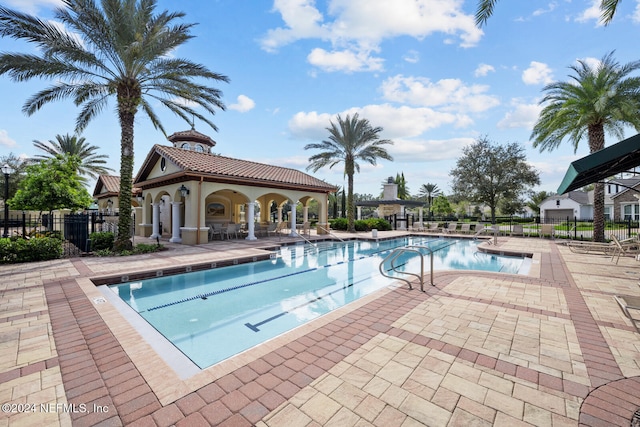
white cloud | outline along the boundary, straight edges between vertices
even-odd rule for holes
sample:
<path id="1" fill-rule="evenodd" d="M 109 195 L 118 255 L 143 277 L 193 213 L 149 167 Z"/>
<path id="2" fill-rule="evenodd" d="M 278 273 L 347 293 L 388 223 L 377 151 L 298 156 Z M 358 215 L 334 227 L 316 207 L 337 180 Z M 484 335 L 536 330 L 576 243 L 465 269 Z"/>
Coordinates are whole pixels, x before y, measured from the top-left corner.
<path id="1" fill-rule="evenodd" d="M 472 138 L 454 138 L 441 140 L 423 139 L 400 139 L 394 139 L 395 144 L 387 149 L 397 162 L 435 162 L 447 160 L 454 160 L 460 156 L 462 148 L 476 141 Z"/>
<path id="2" fill-rule="evenodd" d="M 8 133 L 5 129 L 0 129 L 0 146 L 9 147 L 14 147 L 17 145 L 16 141 L 9 137 Z"/>
<path id="3" fill-rule="evenodd" d="M 497 97 L 487 94 L 489 87 L 485 85 L 468 85 L 458 79 L 442 79 L 434 83 L 427 78 L 421 77 L 405 77 L 400 74 L 385 80 L 381 86 L 384 98 L 390 101 L 426 107 L 438 107 L 445 111 L 454 111 L 458 113 L 470 112 L 475 113 L 485 111 L 496 106 L 500 103 Z"/>
<path id="4" fill-rule="evenodd" d="M 495 72 L 495 68 L 493 66 L 486 64 L 482 63 L 478 65 L 478 66 L 474 72 L 474 76 L 477 77 L 481 77 L 485 76 L 490 72 Z"/>
<path id="5" fill-rule="evenodd" d="M 532 129 L 540 114 L 542 107 L 537 104 L 525 104 L 515 101 L 513 110 L 506 113 L 503 119 L 498 122 L 497 127 L 502 129 L 509 128 L 521 128 Z"/>
<path id="6" fill-rule="evenodd" d="M 635 23 L 640 23 L 640 1 L 638 1 L 635 9 L 632 15 L 632 21 Z"/>
<path id="7" fill-rule="evenodd" d="M 418 52 L 414 50 L 409 50 L 403 57 L 403 58 L 406 62 L 413 63 L 417 63 L 419 60 L 419 52 Z"/>
<path id="8" fill-rule="evenodd" d="M 325 71 L 331 72 L 336 71 L 352 72 L 359 71 L 377 71 L 382 70 L 383 59 L 379 58 L 370 57 L 368 52 L 355 52 L 347 50 L 328 52 L 320 48 L 315 48 L 308 56 L 308 62 L 313 65 Z"/>
<path id="9" fill-rule="evenodd" d="M 522 75 L 522 79 L 524 83 L 528 85 L 543 84 L 548 84 L 553 82 L 552 70 L 548 66 L 547 64 L 535 61 L 532 61 L 527 69 L 523 71 Z"/>
<path id="10" fill-rule="evenodd" d="M 304 39 L 316 39 L 320 42 L 331 43 L 332 49 L 314 47 L 308 57 L 309 62 L 327 71 L 352 71 L 359 70 L 376 71 L 380 69 L 382 60 L 371 56 L 371 52 L 379 52 L 381 42 L 386 39 L 402 36 L 414 37 L 419 40 L 434 34 L 439 33 L 446 35 L 445 43 L 449 43 L 455 38 L 462 47 L 476 46 L 484 32 L 474 25 L 474 16 L 463 13 L 461 0 L 444 1 L 434 0 L 398 0 L 391 2 L 384 0 L 333 0 L 329 2 L 328 9 L 325 14 L 320 11 L 313 0 L 275 0 L 273 10 L 281 15 L 284 26 L 269 30 L 260 42 L 263 49 L 272 52 L 285 45 Z M 407 56 L 409 61 L 416 56 Z"/>
<path id="11" fill-rule="evenodd" d="M 430 108 L 414 108 L 406 106 L 396 107 L 389 104 L 381 104 L 354 108 L 338 113 L 342 118 L 358 113 L 361 118 L 366 118 L 373 127 L 381 126 L 383 130 L 380 136 L 382 138 L 395 140 L 399 138 L 412 138 L 420 135 L 429 130 L 448 124 L 456 126 L 468 126 L 469 120 L 466 116 L 436 111 Z M 328 134 L 327 128 L 331 126 L 332 121 L 336 124 L 337 114 L 321 113 L 313 112 L 298 112 L 289 120 L 289 130 L 294 138 L 308 140 L 320 141 L 327 138 Z"/>
<path id="12" fill-rule="evenodd" d="M 64 5 L 63 0 L 4 0 L 5 5 L 22 11 L 31 14 L 35 14 L 39 9 L 44 8 L 52 8 L 63 7 Z"/>
<path id="13" fill-rule="evenodd" d="M 581 22 L 596 21 L 597 27 L 602 25 L 600 18 L 601 18 L 601 12 L 600 8 L 601 0 L 591 0 L 591 5 L 576 17 L 575 19 L 577 22 Z"/>
<path id="14" fill-rule="evenodd" d="M 538 16 L 542 15 L 546 13 L 549 13 L 556 9 L 557 5 L 557 3 L 556 2 L 553 2 L 549 3 L 546 9 L 538 9 L 533 12 L 533 16 Z"/>
<path id="15" fill-rule="evenodd" d="M 237 102 L 229 106 L 229 110 L 235 110 L 243 113 L 252 110 L 255 106 L 255 102 L 250 98 L 244 95 L 239 95 L 237 98 Z"/>

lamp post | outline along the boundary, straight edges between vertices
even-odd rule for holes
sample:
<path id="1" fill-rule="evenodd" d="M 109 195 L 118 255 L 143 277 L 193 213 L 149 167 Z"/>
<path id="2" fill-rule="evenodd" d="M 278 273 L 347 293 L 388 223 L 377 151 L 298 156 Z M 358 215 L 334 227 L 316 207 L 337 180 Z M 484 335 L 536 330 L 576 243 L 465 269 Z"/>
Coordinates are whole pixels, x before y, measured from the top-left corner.
<path id="1" fill-rule="evenodd" d="M 8 229 L 8 225 L 9 207 L 8 203 L 9 193 L 9 177 L 13 170 L 7 163 L 1 169 L 4 176 L 5 185 L 4 202 L 4 228 L 3 237 L 5 238 L 9 237 Z"/>

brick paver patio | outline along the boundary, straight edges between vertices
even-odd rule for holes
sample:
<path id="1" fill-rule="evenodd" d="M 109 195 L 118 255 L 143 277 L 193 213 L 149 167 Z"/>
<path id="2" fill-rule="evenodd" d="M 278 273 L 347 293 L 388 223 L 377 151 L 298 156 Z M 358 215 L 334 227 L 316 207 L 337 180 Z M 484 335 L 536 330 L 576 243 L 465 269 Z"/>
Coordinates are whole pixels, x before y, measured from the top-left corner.
<path id="1" fill-rule="evenodd" d="M 629 426 L 635 411 L 640 407 L 640 337 L 613 300 L 615 294 L 640 296 L 640 262 L 622 257 L 617 265 L 604 256 L 575 254 L 553 240 L 501 237 L 494 251 L 533 253 L 529 276 L 474 272 L 437 272 L 434 283 L 425 293 L 400 286 L 382 290 L 247 352 L 192 375 L 175 372 L 103 296 L 89 278 L 132 275 L 137 272 L 203 266 L 235 259 L 265 256 L 258 243 L 239 242 L 192 247 L 172 246 L 168 251 L 143 256 L 116 258 L 85 258 L 0 267 L 0 397 L 4 405 L 0 425 L 78 425 L 196 426 L 201 425 L 250 426 L 492 426 L 601 426 Z"/>

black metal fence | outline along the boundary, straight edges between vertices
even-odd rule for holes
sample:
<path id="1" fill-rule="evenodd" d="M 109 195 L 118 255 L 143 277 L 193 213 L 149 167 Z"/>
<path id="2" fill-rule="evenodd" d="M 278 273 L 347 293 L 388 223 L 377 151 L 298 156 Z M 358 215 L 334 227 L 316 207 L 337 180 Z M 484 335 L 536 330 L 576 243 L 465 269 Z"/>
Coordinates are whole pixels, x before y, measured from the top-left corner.
<path id="1" fill-rule="evenodd" d="M 118 216 L 107 215 L 96 213 L 60 214 L 33 214 L 24 213 L 15 215 L 11 215 L 6 219 L 0 217 L 0 228 L 3 237 L 20 238 L 29 238 L 47 236 L 54 236 L 64 240 L 63 248 L 65 257 L 79 256 L 91 251 L 90 234 L 96 232 L 113 232 L 116 236 L 118 232 Z M 131 223 L 135 224 L 135 220 Z"/>
<path id="2" fill-rule="evenodd" d="M 512 233 L 516 224 L 522 224 L 525 236 L 539 236 L 542 231 L 542 224 L 553 225 L 554 237 L 578 240 L 591 240 L 593 236 L 593 219 L 580 219 L 576 217 L 556 218 L 546 218 L 542 221 L 540 217 L 532 217 L 524 218 L 512 216 L 496 217 L 495 224 L 500 227 L 500 232 L 508 235 Z M 625 219 L 627 220 L 605 220 L 605 238 L 610 239 L 611 234 L 620 240 L 636 236 L 640 231 L 639 220 Z M 445 226 L 452 222 L 469 222 L 490 225 L 492 221 L 476 217 L 464 217 L 460 218 L 453 216 L 439 217 L 433 216 L 429 218 L 425 215 L 423 222 L 437 222 Z M 419 221 L 418 215 L 408 214 L 405 218 L 395 215 L 386 218 L 392 225 L 393 229 L 404 228 L 410 229 L 415 222 Z"/>

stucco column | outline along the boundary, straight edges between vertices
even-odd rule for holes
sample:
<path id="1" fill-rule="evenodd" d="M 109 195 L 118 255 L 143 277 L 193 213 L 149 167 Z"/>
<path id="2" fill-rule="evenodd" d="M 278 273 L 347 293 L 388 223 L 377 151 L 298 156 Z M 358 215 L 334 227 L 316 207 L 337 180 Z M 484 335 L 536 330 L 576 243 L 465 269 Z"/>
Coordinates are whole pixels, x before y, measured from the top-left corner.
<path id="1" fill-rule="evenodd" d="M 151 204 L 152 208 L 152 230 L 153 230 L 151 235 L 150 238 L 155 239 L 161 236 L 159 228 L 160 207 L 160 203 L 153 203 Z"/>
<path id="2" fill-rule="evenodd" d="M 277 220 L 278 222 L 282 222 L 282 206 L 278 206 L 277 209 Z"/>
<path id="3" fill-rule="evenodd" d="M 291 207 L 291 211 L 290 216 L 291 230 L 290 237 L 294 237 L 298 236 L 296 229 L 296 220 L 297 222 L 296 215 L 296 209 L 298 201 L 296 201 L 298 200 L 292 201 Z"/>
<path id="4" fill-rule="evenodd" d="M 407 219 L 404 205 L 401 205 L 400 208 L 400 217 L 404 219 L 406 221 L 401 221 L 400 223 L 400 227 L 397 228 L 401 230 L 406 230 L 407 228 Z"/>
<path id="5" fill-rule="evenodd" d="M 248 234 L 245 240 L 257 240 L 255 233 L 255 221 L 254 217 L 255 213 L 255 202 L 247 203 L 247 218 Z"/>
<path id="6" fill-rule="evenodd" d="M 419 222 L 422 223 L 423 221 L 423 207 L 421 207 L 423 206 L 419 207 Z"/>
<path id="7" fill-rule="evenodd" d="M 362 218 L 362 208 L 361 206 L 357 206 L 357 220 L 361 220 Z"/>
<path id="8" fill-rule="evenodd" d="M 303 222 L 308 222 L 308 206 L 304 206 L 303 209 Z"/>
<path id="9" fill-rule="evenodd" d="M 180 208 L 181 202 L 171 202 L 172 208 L 172 236 L 169 241 L 173 243 L 180 243 L 183 241 L 180 237 Z"/>

